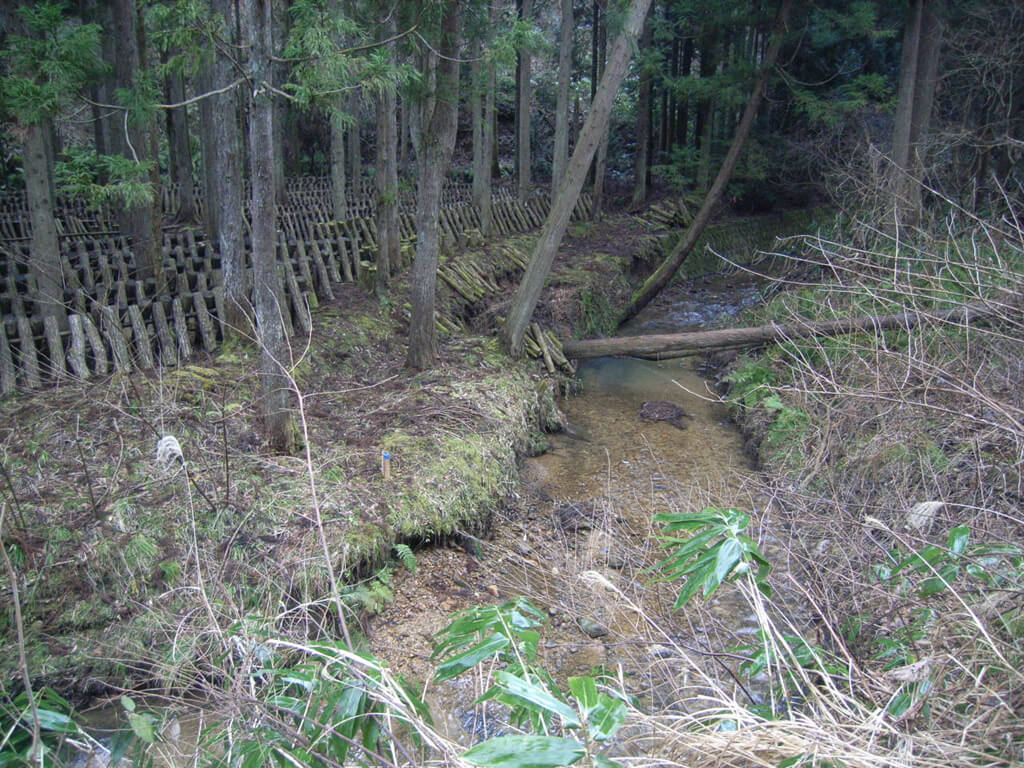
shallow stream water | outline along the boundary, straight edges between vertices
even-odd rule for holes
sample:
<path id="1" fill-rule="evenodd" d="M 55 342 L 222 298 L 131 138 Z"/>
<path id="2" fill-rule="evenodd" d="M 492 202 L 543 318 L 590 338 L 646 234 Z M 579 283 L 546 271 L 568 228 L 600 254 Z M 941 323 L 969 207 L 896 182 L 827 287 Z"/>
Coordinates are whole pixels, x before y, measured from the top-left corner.
<path id="1" fill-rule="evenodd" d="M 504 598 L 525 594 L 550 615 L 551 625 L 546 629 L 543 664 L 559 679 L 600 670 L 617 675 L 643 706 L 656 709 L 681 708 L 678 649 L 692 648 L 712 677 L 732 676 L 715 666 L 723 650 L 752 641 L 760 626 L 751 608 L 738 590 L 727 587 L 696 608 L 673 612 L 678 584 L 657 584 L 648 569 L 664 555 L 657 545 L 658 526 L 651 519 L 660 512 L 697 511 L 711 505 L 751 511 L 760 505 L 753 463 L 699 357 L 657 361 L 611 357 L 584 362 L 578 370 L 581 393 L 561 400 L 566 430 L 551 436 L 548 451 L 524 462 L 521 508 L 496 527 L 495 540 L 482 559 L 477 590 L 463 599 L 488 598 L 482 587 Z M 761 285 L 749 279 L 731 277 L 704 280 L 675 292 L 623 331 L 623 336 L 696 330 L 734 314 L 759 300 Z M 431 689 L 430 701 L 449 737 L 467 745 L 503 731 L 499 719 L 485 720 L 473 701 L 483 692 L 481 680 L 467 677 Z M 682 429 L 668 422 L 643 420 L 638 412 L 644 402 L 654 400 L 670 401 L 686 411 Z M 401 635 L 401 627 L 383 620 L 381 629 L 390 641 Z M 594 639 L 581 628 L 581 622 L 594 622 L 607 633 Z M 747 697 L 760 697 L 756 685 L 742 691 Z M 760 530 L 751 530 L 752 538 L 765 538 Z M 459 568 L 457 554 L 447 567 Z M 400 667 L 402 658 L 390 657 Z"/>

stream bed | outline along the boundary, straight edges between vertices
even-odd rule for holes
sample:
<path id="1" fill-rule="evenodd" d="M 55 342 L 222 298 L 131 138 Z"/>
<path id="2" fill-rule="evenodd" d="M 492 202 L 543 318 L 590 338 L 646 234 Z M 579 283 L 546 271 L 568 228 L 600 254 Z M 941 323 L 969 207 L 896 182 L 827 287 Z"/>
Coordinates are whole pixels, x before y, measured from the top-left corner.
<path id="1" fill-rule="evenodd" d="M 761 506 L 755 468 L 700 358 L 652 361 L 629 358 L 603 358 L 582 363 L 578 372 L 581 394 L 560 400 L 565 429 L 550 436 L 548 451 L 524 462 L 516 501 L 495 523 L 493 540 L 471 547 L 450 546 L 421 553 L 420 576 L 395 578 L 396 602 L 370 623 L 374 652 L 414 679 L 430 677 L 432 637 L 460 607 L 527 596 L 551 618 L 544 636 L 542 662 L 562 684 L 568 676 L 599 672 L 617 677 L 642 706 L 662 711 L 686 706 L 677 654 L 682 647 L 692 650 L 694 669 L 706 669 L 705 688 L 719 678 L 734 679 L 721 665 L 724 650 L 754 641 L 760 625 L 740 590 L 725 586 L 708 601 L 697 600 L 683 611 L 672 611 L 679 585 L 657 582 L 649 568 L 662 557 L 654 514 L 717 506 L 752 511 Z M 628 334 L 677 332 L 702 328 L 759 300 L 762 283 L 735 277 L 707 279 L 675 291 L 622 332 Z M 485 690 L 486 681 L 470 673 L 427 690 L 437 722 L 448 737 L 465 745 L 507 732 L 500 720 L 473 703 Z M 641 406 L 648 401 L 668 401 L 687 414 L 674 423 L 641 419 Z M 759 701 L 759 691 L 745 688 L 742 695 Z M 751 537 L 765 539 L 760 530 L 751 530 Z"/>

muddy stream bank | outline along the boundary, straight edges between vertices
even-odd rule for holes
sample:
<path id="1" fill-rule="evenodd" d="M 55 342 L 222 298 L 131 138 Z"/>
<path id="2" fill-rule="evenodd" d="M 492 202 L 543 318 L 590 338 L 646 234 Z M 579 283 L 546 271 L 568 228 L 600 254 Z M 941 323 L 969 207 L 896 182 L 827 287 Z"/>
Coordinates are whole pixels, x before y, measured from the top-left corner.
<path id="1" fill-rule="evenodd" d="M 558 680 L 596 670 L 619 677 L 643 707 L 683 707 L 673 648 L 686 647 L 705 657 L 709 673 L 721 678 L 719 652 L 751 640 L 757 629 L 756 618 L 736 590 L 725 589 L 698 609 L 674 614 L 675 585 L 654 583 L 646 569 L 660 558 L 652 518 L 656 513 L 722 506 L 751 510 L 762 504 L 753 488 L 754 467 L 699 357 L 664 361 L 606 358 L 583 363 L 579 370 L 581 394 L 560 400 L 566 430 L 550 436 L 548 452 L 525 461 L 514 500 L 495 521 L 492 540 L 422 551 L 418 574 L 395 577 L 395 602 L 368 623 L 373 652 L 413 679 L 426 680 L 430 671 L 431 636 L 446 624 L 453 610 L 526 595 L 551 618 L 543 642 L 544 662 Z M 624 333 L 637 334 L 700 329 L 759 300 L 760 285 L 745 279 L 713 278 L 683 287 L 638 318 Z M 466 745 L 504 731 L 499 718 L 486 717 L 472 702 L 483 692 L 483 682 L 468 674 L 427 691 L 436 718 L 449 737 Z M 681 429 L 669 422 L 643 420 L 639 412 L 644 401 L 671 401 L 686 412 Z"/>

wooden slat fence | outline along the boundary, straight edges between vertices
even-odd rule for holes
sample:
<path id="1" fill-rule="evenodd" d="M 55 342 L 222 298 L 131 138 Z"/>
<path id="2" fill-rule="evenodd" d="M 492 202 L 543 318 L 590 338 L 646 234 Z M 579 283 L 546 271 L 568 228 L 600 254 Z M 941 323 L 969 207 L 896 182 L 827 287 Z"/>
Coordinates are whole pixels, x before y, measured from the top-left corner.
<path id="1" fill-rule="evenodd" d="M 156 282 L 138 280 L 130 243 L 112 229 L 109 210 L 96 213 L 86 226 L 84 218 L 63 218 L 60 256 L 66 316 L 43 321 L 26 292 L 29 245 L 24 228 L 0 232 L 0 394 L 51 383 L 123 371 L 176 365 L 202 351 L 213 352 L 224 337 L 224 299 L 220 255 L 192 229 L 164 232 L 162 262 L 167 288 L 165 295 L 155 296 Z M 372 278 L 377 245 L 376 223 L 372 216 L 357 216 L 334 222 L 319 198 L 329 193 L 318 180 L 301 180 L 292 189 L 309 192 L 309 206 L 291 204 L 280 206 L 278 257 L 280 294 L 288 331 L 308 332 L 312 326 L 311 309 L 333 296 L 332 284 Z M 522 203 L 503 190 L 496 192 L 492 206 L 494 236 L 507 236 L 541 227 L 550 203 L 540 195 Z M 479 212 L 465 200 L 465 190 L 453 187 L 441 215 L 442 250 L 451 254 L 480 231 Z M 413 212 L 402 209 L 399 218 L 405 258 L 411 258 L 415 227 Z M 457 261 L 450 258 L 441 282 L 457 291 Z M 590 198 L 584 195 L 573 214 L 577 219 L 590 216 Z M 0 216 L 28 216 L 22 211 L 11 211 L 9 198 L 0 199 Z M 451 321 L 439 318 L 442 327 Z"/>

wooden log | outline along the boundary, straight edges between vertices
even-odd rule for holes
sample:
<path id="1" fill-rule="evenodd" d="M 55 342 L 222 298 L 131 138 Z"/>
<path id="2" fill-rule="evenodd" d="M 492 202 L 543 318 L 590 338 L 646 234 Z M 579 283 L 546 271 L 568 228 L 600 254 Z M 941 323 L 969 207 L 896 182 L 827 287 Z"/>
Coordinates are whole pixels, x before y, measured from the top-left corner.
<path id="1" fill-rule="evenodd" d="M 141 369 L 152 369 L 154 365 L 154 360 L 149 333 L 140 308 L 137 304 L 133 304 L 128 307 L 128 315 L 134 337 L 137 360 Z"/>
<path id="2" fill-rule="evenodd" d="M 346 282 L 354 282 L 355 278 L 354 261 L 350 256 L 348 243 L 343 237 L 339 236 L 336 241 L 337 255 L 337 259 L 331 258 L 328 259 L 328 266 L 331 273 L 331 277 L 334 282 L 341 282 L 342 278 Z M 342 274 L 338 273 L 338 262 L 340 262 Z"/>
<path id="3" fill-rule="evenodd" d="M 81 318 L 81 323 L 88 342 L 93 354 L 93 368 L 95 373 L 104 377 L 108 372 L 109 368 L 108 364 L 107 351 L 100 334 L 95 324 L 89 314 L 82 313 Z"/>
<path id="4" fill-rule="evenodd" d="M 181 297 L 176 296 L 172 300 L 172 313 L 174 321 L 175 331 L 177 342 L 179 360 L 183 361 L 191 358 L 193 353 L 186 317 L 183 306 Z"/>
<path id="5" fill-rule="evenodd" d="M 317 277 L 317 293 L 323 298 L 327 300 L 334 300 L 334 295 L 331 286 L 331 281 L 318 241 L 314 240 L 310 244 L 310 257 L 312 260 Z M 323 241 L 325 249 L 329 249 L 330 245 L 329 241 Z"/>
<path id="6" fill-rule="evenodd" d="M 206 292 L 204 283 L 191 297 L 193 307 L 197 320 L 202 346 L 206 351 L 211 352 L 216 349 L 217 341 L 216 331 L 214 327 L 214 321 L 206 305 Z"/>
<path id="7" fill-rule="evenodd" d="M 57 317 L 48 314 L 44 319 L 44 333 L 47 344 L 51 376 L 59 381 L 67 377 L 67 370 L 65 362 L 65 354 L 61 337 L 60 327 Z"/>
<path id="8" fill-rule="evenodd" d="M 554 374 L 556 369 L 550 352 L 548 349 L 545 337 L 538 323 L 534 322 L 531 325 L 534 337 L 539 347 L 546 367 L 549 373 Z"/>
<path id="9" fill-rule="evenodd" d="M 16 379 L 15 368 L 11 348 L 7 338 L 5 324 L 0 320 L 0 393 L 5 394 L 13 392 L 16 387 Z"/>
<path id="10" fill-rule="evenodd" d="M 794 339 L 818 336 L 829 336 L 897 329 L 910 330 L 922 322 L 935 321 L 962 323 L 996 314 L 1005 307 L 982 305 L 966 305 L 954 309 L 926 312 L 903 312 L 894 314 L 788 324 L 771 324 L 757 327 L 735 328 L 676 334 L 662 334 L 576 341 L 569 340 L 563 341 L 563 351 L 568 358 L 580 359 L 619 355 L 646 356 L 694 354 L 710 350 L 726 349 L 784 342 Z"/>
<path id="11" fill-rule="evenodd" d="M 101 330 L 111 350 L 115 372 L 128 372 L 132 370 L 130 354 L 124 336 L 120 319 L 114 308 L 110 306 L 100 307 L 101 323 Z"/>
<path id="12" fill-rule="evenodd" d="M 24 377 L 27 388 L 38 388 L 41 384 L 41 378 L 37 352 L 29 318 L 19 314 L 16 319 L 19 338 L 19 366 Z"/>
<path id="13" fill-rule="evenodd" d="M 301 290 L 298 285 L 294 271 L 286 267 L 285 272 L 285 276 L 288 296 L 297 321 L 303 332 L 307 335 L 311 333 L 312 329 L 312 320 L 307 303 Z"/>
<path id="14" fill-rule="evenodd" d="M 306 292 L 314 292 L 315 288 L 315 284 L 313 279 L 309 256 L 306 250 L 304 241 L 299 239 L 296 243 L 296 259 L 302 281 L 300 285 Z"/>
<path id="15" fill-rule="evenodd" d="M 86 339 L 82 324 L 81 315 L 76 313 L 69 316 L 68 320 L 71 339 L 70 347 L 67 353 L 67 359 L 75 377 L 81 380 L 87 379 L 90 374 L 86 359 Z"/>
<path id="16" fill-rule="evenodd" d="M 162 365 L 166 367 L 178 365 L 178 355 L 162 302 L 158 300 L 153 302 L 151 309 L 154 327 L 159 349 L 159 358 Z"/>

